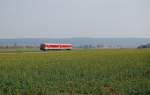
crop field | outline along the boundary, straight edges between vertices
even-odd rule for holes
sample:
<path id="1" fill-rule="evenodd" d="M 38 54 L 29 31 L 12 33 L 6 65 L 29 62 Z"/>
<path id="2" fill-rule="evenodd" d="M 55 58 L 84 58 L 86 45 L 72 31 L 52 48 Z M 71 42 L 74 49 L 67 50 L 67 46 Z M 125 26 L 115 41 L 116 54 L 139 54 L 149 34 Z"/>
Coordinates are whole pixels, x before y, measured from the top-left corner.
<path id="1" fill-rule="evenodd" d="M 84 50 L 60 51 L 37 52 L 37 53 L 32 52 L 24 53 L 20 52 L 12 53 L 6 52 L 8 53 L 0 53 L 0 95 L 150 95 L 150 49 L 90 49 L 86 49 Z"/>
<path id="2" fill-rule="evenodd" d="M 2 48 L 4 49 L 0 48 L 0 53 L 16 53 L 29 52 L 39 52 L 40 50 L 41 49 L 34 47 L 36 48 Z"/>

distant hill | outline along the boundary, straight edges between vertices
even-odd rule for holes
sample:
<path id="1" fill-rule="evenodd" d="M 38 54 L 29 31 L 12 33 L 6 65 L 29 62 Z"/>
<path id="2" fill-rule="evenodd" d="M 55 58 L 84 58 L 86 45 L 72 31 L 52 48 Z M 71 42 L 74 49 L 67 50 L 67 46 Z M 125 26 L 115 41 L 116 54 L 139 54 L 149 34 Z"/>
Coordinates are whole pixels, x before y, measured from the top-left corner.
<path id="1" fill-rule="evenodd" d="M 150 38 L 63 38 L 59 39 L 58 37 L 58 39 L 44 38 L 27 38 L 25 39 L 0 39 L 0 46 L 9 45 L 30 45 L 39 46 L 40 44 L 45 42 L 50 43 L 71 43 L 76 47 L 80 47 L 87 46 L 87 45 L 92 47 L 96 47 L 100 46 L 98 47 L 111 48 L 135 48 L 142 44 L 145 44 L 150 43 Z"/>

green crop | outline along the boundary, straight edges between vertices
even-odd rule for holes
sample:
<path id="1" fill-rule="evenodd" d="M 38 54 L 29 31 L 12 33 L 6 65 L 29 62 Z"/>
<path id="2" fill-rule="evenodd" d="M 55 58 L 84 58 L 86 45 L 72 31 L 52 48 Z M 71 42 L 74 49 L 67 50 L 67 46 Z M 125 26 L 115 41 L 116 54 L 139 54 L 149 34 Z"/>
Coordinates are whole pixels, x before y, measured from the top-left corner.
<path id="1" fill-rule="evenodd" d="M 150 49 L 97 49 L 89 50 L 91 49 L 83 50 L 61 51 L 37 52 L 31 52 L 25 53 L 21 52 L 11 53 L 0 53 L 0 95 L 150 95 Z"/>

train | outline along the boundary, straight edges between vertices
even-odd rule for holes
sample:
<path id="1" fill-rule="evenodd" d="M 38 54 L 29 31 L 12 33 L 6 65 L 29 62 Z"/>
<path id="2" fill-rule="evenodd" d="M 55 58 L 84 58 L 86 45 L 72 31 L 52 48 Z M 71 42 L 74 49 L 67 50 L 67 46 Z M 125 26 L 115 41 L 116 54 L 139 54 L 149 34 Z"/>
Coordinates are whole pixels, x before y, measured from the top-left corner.
<path id="1" fill-rule="evenodd" d="M 68 44 L 60 43 L 62 44 L 58 43 L 42 43 L 40 46 L 40 50 L 46 51 L 49 50 L 72 50 L 73 46 L 72 44 Z"/>

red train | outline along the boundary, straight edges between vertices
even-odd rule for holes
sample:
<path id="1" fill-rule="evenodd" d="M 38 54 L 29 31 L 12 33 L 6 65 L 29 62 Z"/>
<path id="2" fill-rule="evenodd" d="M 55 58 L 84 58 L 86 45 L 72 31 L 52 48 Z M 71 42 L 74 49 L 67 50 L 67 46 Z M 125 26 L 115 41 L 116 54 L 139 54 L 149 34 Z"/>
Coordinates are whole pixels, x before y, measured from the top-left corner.
<path id="1" fill-rule="evenodd" d="M 70 50 L 74 47 L 73 46 L 72 44 L 64 44 L 50 43 L 43 43 L 40 45 L 40 49 L 43 50 Z"/>

